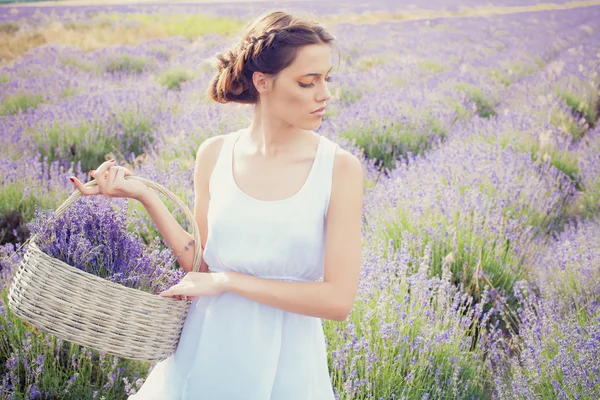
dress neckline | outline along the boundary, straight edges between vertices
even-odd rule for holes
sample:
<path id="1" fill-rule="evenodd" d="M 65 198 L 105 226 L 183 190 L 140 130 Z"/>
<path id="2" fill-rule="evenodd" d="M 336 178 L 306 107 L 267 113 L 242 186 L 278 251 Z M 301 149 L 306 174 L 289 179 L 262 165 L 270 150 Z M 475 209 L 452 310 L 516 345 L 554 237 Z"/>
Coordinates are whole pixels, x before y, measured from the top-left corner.
<path id="1" fill-rule="evenodd" d="M 289 197 L 283 199 L 269 200 L 262 200 L 251 196 L 246 193 L 238 186 L 233 174 L 233 156 L 234 148 L 242 132 L 248 129 L 243 129 L 238 132 L 234 138 L 230 149 L 229 150 L 229 176 L 234 187 L 241 195 L 257 203 L 274 204 L 287 202 L 291 201 L 300 196 L 308 185 L 315 173 L 317 163 L 322 149 L 323 135 L 319 135 L 319 140 L 317 146 L 315 157 L 312 163 L 311 168 L 307 177 L 300 189 L 296 193 Z"/>

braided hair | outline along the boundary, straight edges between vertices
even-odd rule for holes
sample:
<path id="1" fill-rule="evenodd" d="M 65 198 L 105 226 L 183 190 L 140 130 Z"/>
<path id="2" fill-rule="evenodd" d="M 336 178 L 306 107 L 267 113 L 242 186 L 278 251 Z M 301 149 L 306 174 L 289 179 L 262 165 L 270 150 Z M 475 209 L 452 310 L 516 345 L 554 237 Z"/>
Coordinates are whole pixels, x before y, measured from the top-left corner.
<path id="1" fill-rule="evenodd" d="M 246 104 L 255 104 L 258 100 L 258 93 L 253 85 L 252 78 L 253 73 L 257 71 L 272 75 L 276 75 L 291 64 L 294 60 L 298 49 L 302 46 L 313 44 L 330 43 L 335 39 L 322 26 L 314 22 L 300 19 L 282 11 L 275 11 L 262 16 L 249 25 L 240 42 L 236 47 L 217 54 L 215 65 L 218 71 L 210 82 L 207 92 L 212 99 L 220 103 L 236 102 Z"/>

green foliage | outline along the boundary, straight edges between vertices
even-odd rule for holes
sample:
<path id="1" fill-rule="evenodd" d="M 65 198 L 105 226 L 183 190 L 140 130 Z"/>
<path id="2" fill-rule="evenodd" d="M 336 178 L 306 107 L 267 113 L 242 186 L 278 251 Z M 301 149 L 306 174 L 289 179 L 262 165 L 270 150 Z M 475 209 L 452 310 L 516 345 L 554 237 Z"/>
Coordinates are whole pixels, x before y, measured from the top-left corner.
<path id="1" fill-rule="evenodd" d="M 570 178 L 575 184 L 577 189 L 581 190 L 580 183 L 577 177 L 579 172 L 579 168 L 576 156 L 566 151 L 550 150 L 542 154 L 541 150 L 532 149 L 531 152 L 532 160 L 536 161 L 540 159 L 543 161 L 549 161 L 551 165 L 558 169 Z"/>
<path id="2" fill-rule="evenodd" d="M 0 214 L 5 214 L 11 211 L 16 211 L 22 215 L 23 220 L 28 221 L 35 217 L 35 206 L 42 206 L 47 198 L 35 195 L 36 190 L 34 189 L 27 196 L 23 193 L 26 185 L 16 182 L 4 184 L 0 193 Z"/>
<path id="3" fill-rule="evenodd" d="M 557 89 L 556 93 L 567 105 L 571 109 L 574 116 L 579 118 L 583 117 L 589 125 L 593 125 L 598 118 L 599 118 L 597 104 L 592 100 L 588 99 L 584 99 L 576 93 L 565 90 Z"/>
<path id="4" fill-rule="evenodd" d="M 580 209 L 577 211 L 580 215 L 586 218 L 591 218 L 600 215 L 600 177 L 594 181 L 588 184 L 588 187 L 583 188 L 581 200 L 579 205 Z"/>
<path id="5" fill-rule="evenodd" d="M 425 68 L 435 73 L 439 73 L 445 71 L 446 67 L 442 64 L 436 61 L 430 60 L 423 60 L 418 63 L 421 68 Z"/>
<path id="6" fill-rule="evenodd" d="M 460 83 L 454 86 L 457 90 L 465 92 L 470 100 L 475 103 L 479 116 L 484 118 L 488 118 L 492 116 L 496 116 L 496 112 L 493 108 L 492 100 L 478 88 L 473 85 L 465 83 Z"/>
<path id="7" fill-rule="evenodd" d="M 357 101 L 362 97 L 362 93 L 359 89 L 355 88 L 346 85 L 337 88 L 332 94 L 336 99 L 336 101 L 341 103 L 346 106 L 353 103 Z"/>
<path id="8" fill-rule="evenodd" d="M 64 65 L 72 66 L 80 69 L 86 72 L 97 72 L 100 70 L 99 65 L 73 56 L 65 56 L 61 57 L 59 61 Z"/>
<path id="9" fill-rule="evenodd" d="M 519 79 L 525 76 L 531 75 L 545 65 L 545 62 L 539 57 L 533 57 L 533 59 L 528 59 L 525 61 L 520 61 L 512 60 L 497 68 L 492 68 L 487 71 L 488 76 L 506 86 L 510 85 Z"/>
<path id="10" fill-rule="evenodd" d="M 511 296 L 515 282 L 526 277 L 521 266 L 523 260 L 514 252 L 514 244 L 508 239 L 492 235 L 488 236 L 474 233 L 473 227 L 476 222 L 477 217 L 473 215 L 461 215 L 458 209 L 450 219 L 439 213 L 435 213 L 426 221 L 419 221 L 420 226 L 415 225 L 400 205 L 395 216 L 383 222 L 384 228 L 380 231 L 387 243 L 392 242 L 396 250 L 405 245 L 413 257 L 422 258 L 428 244 L 432 251 L 430 274 L 441 276 L 444 262 L 448 263 L 452 276 L 452 284 L 457 285 L 464 285 L 464 291 L 478 301 L 485 286 L 490 286 L 498 290 L 502 290 L 507 294 L 511 305 L 514 300 Z M 429 229 L 437 229 L 441 224 L 441 231 L 451 233 L 445 237 L 433 236 L 429 234 Z M 468 188 L 457 188 L 464 192 Z M 414 238 L 418 238 L 419 242 L 413 242 Z M 498 227 L 499 232 L 503 229 Z"/>
<path id="11" fill-rule="evenodd" d="M 47 156 L 49 164 L 58 159 L 68 160 L 74 163 L 81 162 L 82 171 L 87 171 L 95 168 L 106 160 L 105 155 L 112 152 L 127 154 L 133 153 L 138 155 L 144 152 L 147 145 L 151 144 L 154 139 L 151 133 L 152 127 L 147 118 L 127 111 L 116 113 L 113 120 L 102 123 L 98 121 L 84 121 L 78 124 L 68 125 L 55 123 L 42 134 L 37 132 L 30 133 L 36 138 L 41 159 Z M 121 140 L 117 136 L 106 131 L 111 127 L 118 124 L 122 126 L 123 134 Z"/>
<path id="12" fill-rule="evenodd" d="M 523 132 L 511 132 L 507 131 L 503 135 L 488 138 L 487 142 L 498 142 L 503 148 L 510 144 L 516 151 L 530 154 L 532 161 L 539 162 L 548 162 L 553 166 L 562 172 L 574 182 L 578 190 L 580 190 L 578 174 L 579 174 L 578 160 L 576 154 L 567 150 L 561 149 L 549 144 L 541 144 L 546 140 L 543 136 L 533 137 Z"/>
<path id="13" fill-rule="evenodd" d="M 131 74 L 140 74 L 144 72 L 145 68 L 149 65 L 150 61 L 147 59 L 142 57 L 123 54 L 116 57 L 108 61 L 104 67 L 105 72 L 112 73 L 116 73 L 123 72 Z"/>
<path id="14" fill-rule="evenodd" d="M 584 135 L 587 128 L 586 126 L 578 122 L 575 118 L 571 113 L 567 112 L 561 108 L 553 107 L 549 112 L 549 123 L 556 127 L 566 134 L 571 135 L 575 141 L 580 139 Z"/>
<path id="15" fill-rule="evenodd" d="M 160 75 L 159 79 L 159 83 L 164 86 L 169 90 L 180 90 L 181 84 L 192 79 L 194 76 L 193 74 L 182 68 L 173 68 L 165 71 Z"/>
<path id="16" fill-rule="evenodd" d="M 68 98 L 72 97 L 78 93 L 75 87 L 71 85 L 66 85 L 62 90 L 60 94 L 62 98 Z"/>
<path id="17" fill-rule="evenodd" d="M 491 78 L 496 80 L 505 86 L 508 86 L 513 83 L 513 79 L 507 74 L 503 71 L 498 69 L 492 69 L 487 72 L 488 76 L 492 77 Z"/>
<path id="18" fill-rule="evenodd" d="M 150 25 L 164 32 L 166 36 L 180 36 L 185 37 L 191 40 L 208 33 L 225 34 L 237 33 L 244 26 L 244 22 L 232 18 L 205 14 L 154 14 L 132 13 L 121 14 L 121 13 L 103 13 L 98 15 L 115 21 L 136 21 L 146 25 Z"/>
<path id="19" fill-rule="evenodd" d="M 388 60 L 386 57 L 379 55 L 375 56 L 363 56 L 357 59 L 355 63 L 354 62 L 354 67 L 359 71 L 368 71 L 377 66 L 385 64 Z"/>
<path id="20" fill-rule="evenodd" d="M 412 125 L 399 124 L 392 122 L 382 125 L 376 121 L 371 121 L 368 123 L 362 123 L 342 132 L 341 137 L 352 141 L 364 151 L 366 157 L 370 159 L 376 159 L 384 169 L 391 169 L 395 168 L 395 161 L 401 157 L 406 156 L 409 152 L 413 154 L 422 154 L 430 145 L 431 136 L 440 136 L 442 140 L 447 136 L 441 129 L 436 122 L 432 120 L 430 124 L 430 130 L 422 133 L 422 128 Z"/>
<path id="21" fill-rule="evenodd" d="M 39 93 L 16 93 L 4 99 L 4 100 L 0 105 L 0 115 L 5 115 L 5 116 L 17 114 L 17 113 L 26 111 L 30 108 L 36 108 L 38 104 L 42 103 L 44 100 L 43 94 Z"/>
<path id="22" fill-rule="evenodd" d="M 452 97 L 444 96 L 443 102 L 453 109 L 456 115 L 455 120 L 465 120 L 469 119 L 473 114 L 467 110 L 465 106 L 460 102 L 455 99 L 451 98 Z"/>

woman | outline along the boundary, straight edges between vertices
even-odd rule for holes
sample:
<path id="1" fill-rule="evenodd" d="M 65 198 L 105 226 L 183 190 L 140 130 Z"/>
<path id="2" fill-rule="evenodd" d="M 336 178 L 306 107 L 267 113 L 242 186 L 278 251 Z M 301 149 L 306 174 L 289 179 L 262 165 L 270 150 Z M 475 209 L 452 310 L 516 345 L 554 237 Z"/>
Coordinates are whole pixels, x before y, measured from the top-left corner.
<path id="1" fill-rule="evenodd" d="M 108 197 L 131 197 L 140 201 L 153 219 L 167 244 L 180 255 L 179 262 L 187 273 L 181 281 L 159 295 L 193 299 L 176 352 L 156 365 L 137 394 L 128 398 L 137 400 L 202 399 L 286 400 L 335 399 L 328 371 L 326 346 L 321 319 L 345 321 L 355 300 L 360 272 L 363 192 L 363 172 L 359 160 L 328 139 L 311 131 L 320 126 L 326 103 L 331 97 L 327 85 L 331 68 L 332 36 L 316 23 L 299 19 L 283 12 L 271 12 L 250 24 L 237 47 L 218 57 L 218 72 L 209 86 L 209 94 L 220 103 L 235 102 L 254 105 L 254 116 L 249 128 L 204 140 L 197 152 L 194 176 L 195 203 L 194 212 L 200 232 L 202 257 L 200 272 L 191 272 L 195 245 L 154 192 L 138 181 L 123 179 L 132 172 L 114 164 L 114 160 L 102 163 L 93 174 L 98 186 L 86 188 L 76 179 L 73 184 L 85 195 L 102 194 Z"/>

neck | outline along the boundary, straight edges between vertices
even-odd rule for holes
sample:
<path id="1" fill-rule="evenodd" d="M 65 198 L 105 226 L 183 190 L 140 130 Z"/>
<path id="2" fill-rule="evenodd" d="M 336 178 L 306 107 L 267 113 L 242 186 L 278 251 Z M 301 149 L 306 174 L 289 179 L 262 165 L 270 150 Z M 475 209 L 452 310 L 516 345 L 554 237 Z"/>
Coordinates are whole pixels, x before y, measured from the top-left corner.
<path id="1" fill-rule="evenodd" d="M 253 153 L 261 155 L 265 157 L 273 157 L 282 152 L 286 152 L 293 148 L 301 137 L 304 131 L 290 124 L 275 116 L 271 115 L 262 107 L 256 103 L 254 110 L 254 117 L 248 129 L 248 141 Z"/>

